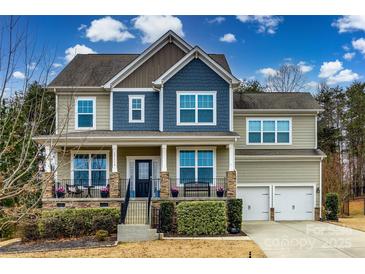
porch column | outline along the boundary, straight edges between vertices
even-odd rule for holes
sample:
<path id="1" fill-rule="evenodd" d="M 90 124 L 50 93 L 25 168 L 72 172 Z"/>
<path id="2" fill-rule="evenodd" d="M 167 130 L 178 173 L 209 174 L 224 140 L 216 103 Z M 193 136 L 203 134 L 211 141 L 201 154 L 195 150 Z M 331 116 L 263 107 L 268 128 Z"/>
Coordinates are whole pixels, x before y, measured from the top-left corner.
<path id="1" fill-rule="evenodd" d="M 110 198 L 119 198 L 121 194 L 120 191 L 120 175 L 118 171 L 117 158 L 118 146 L 116 145 L 112 145 L 112 172 L 110 173 L 109 180 L 110 193 L 109 194 Z"/>
<path id="2" fill-rule="evenodd" d="M 169 191 L 170 193 L 169 186 L 169 173 L 167 170 L 167 146 L 166 144 L 162 144 L 161 147 L 161 162 L 160 181 L 160 197 L 161 199 L 165 199 L 169 198 Z"/>
<path id="3" fill-rule="evenodd" d="M 51 172 L 43 172 L 41 177 L 42 183 L 43 194 L 42 198 L 51 198 L 55 197 L 53 195 L 54 186 L 53 181 L 53 173 Z"/>
<path id="4" fill-rule="evenodd" d="M 227 173 L 226 171 L 227 189 L 227 198 L 236 198 L 236 189 L 237 175 L 235 167 L 235 149 L 234 144 L 230 144 L 228 145 L 229 155 L 229 167 Z"/>
<path id="5" fill-rule="evenodd" d="M 161 145 L 161 172 L 167 172 L 167 146 L 168 145 L 165 144 Z"/>
<path id="6" fill-rule="evenodd" d="M 51 149 L 49 145 L 46 145 L 45 148 L 45 158 L 44 171 L 48 173 L 49 172 L 51 172 Z"/>
<path id="7" fill-rule="evenodd" d="M 230 144 L 228 145 L 229 153 L 229 171 L 235 171 L 235 149 L 234 144 Z"/>
<path id="8" fill-rule="evenodd" d="M 112 145 L 112 172 L 118 172 L 117 163 L 117 154 L 118 146 L 116 145 Z"/>

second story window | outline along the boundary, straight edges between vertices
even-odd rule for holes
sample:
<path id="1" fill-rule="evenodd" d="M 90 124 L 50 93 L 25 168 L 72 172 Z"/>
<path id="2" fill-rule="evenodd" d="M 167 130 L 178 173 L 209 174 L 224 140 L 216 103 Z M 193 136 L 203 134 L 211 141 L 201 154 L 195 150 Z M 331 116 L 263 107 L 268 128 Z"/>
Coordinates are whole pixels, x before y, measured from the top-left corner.
<path id="1" fill-rule="evenodd" d="M 75 123 L 76 129 L 95 129 L 95 98 L 77 98 L 76 101 L 76 108 Z"/>
<path id="2" fill-rule="evenodd" d="M 291 118 L 249 118 L 247 121 L 247 144 L 291 144 Z"/>
<path id="3" fill-rule="evenodd" d="M 144 111 L 145 108 L 144 103 L 144 95 L 130 95 L 129 98 L 129 123 L 143 123 L 145 114 Z"/>
<path id="4" fill-rule="evenodd" d="M 177 125 L 216 125 L 216 92 L 177 92 Z"/>

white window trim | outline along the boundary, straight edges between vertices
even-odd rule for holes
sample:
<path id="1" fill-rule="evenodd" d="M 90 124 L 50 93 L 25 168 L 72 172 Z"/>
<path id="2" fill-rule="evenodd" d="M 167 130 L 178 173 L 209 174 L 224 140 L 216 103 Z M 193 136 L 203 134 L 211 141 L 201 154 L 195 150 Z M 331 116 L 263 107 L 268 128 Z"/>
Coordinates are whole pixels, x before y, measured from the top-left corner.
<path id="1" fill-rule="evenodd" d="M 269 145 L 276 145 L 280 146 L 281 145 L 285 146 L 288 145 L 292 145 L 292 118 L 290 117 L 249 117 L 251 118 L 246 118 L 246 145 L 257 145 L 261 146 L 261 145 L 265 146 Z M 276 138 L 277 134 L 277 121 L 288 121 L 289 123 L 289 142 L 287 143 L 278 143 Z M 269 121 L 275 121 L 275 142 L 273 143 L 264 143 L 263 140 L 263 125 L 262 121 Z M 261 121 L 261 132 L 260 130 L 261 136 L 261 143 L 250 143 L 249 140 L 249 132 L 250 134 L 249 127 L 249 122 L 252 121 L 259 121 L 257 120 Z"/>
<path id="2" fill-rule="evenodd" d="M 74 155 L 77 154 L 87 154 L 89 155 L 89 159 L 91 159 L 91 154 L 105 154 L 106 156 L 106 175 L 107 185 L 108 183 L 110 170 L 109 167 L 109 151 L 107 150 L 99 150 L 95 151 L 91 150 L 71 150 L 71 172 L 70 176 L 72 185 L 74 184 Z M 88 164 L 89 178 L 91 178 L 91 162 L 90 160 Z M 91 185 L 91 180 L 89 180 L 89 185 Z M 103 187 L 105 186 L 101 186 L 99 187 Z"/>
<path id="3" fill-rule="evenodd" d="M 75 129 L 78 130 L 89 130 L 96 129 L 96 97 L 76 97 L 75 100 Z M 78 101 L 82 101 L 83 100 L 89 100 L 93 101 L 93 126 L 91 127 L 78 127 Z"/>
<path id="4" fill-rule="evenodd" d="M 217 91 L 177 91 L 176 94 L 176 109 L 177 125 L 180 126 L 202 126 L 206 125 L 215 126 L 216 124 L 216 115 L 217 111 L 216 96 Z M 195 109 L 195 122 L 180 122 L 180 95 L 194 95 L 196 96 Z M 199 95 L 213 95 L 213 122 L 198 122 L 198 103 L 197 96 Z"/>
<path id="5" fill-rule="evenodd" d="M 145 95 L 130 95 L 128 96 L 129 100 L 129 123 L 144 123 L 145 121 Z M 139 120 L 133 120 L 132 111 L 132 100 L 134 99 L 140 99 L 141 101 L 141 119 Z"/>
<path id="6" fill-rule="evenodd" d="M 176 172 L 177 186 L 180 186 L 184 184 L 180 184 L 180 151 L 183 150 L 183 151 L 187 150 L 191 150 L 195 151 L 195 167 L 194 165 L 195 171 L 195 180 L 197 180 L 198 176 L 198 162 L 197 151 L 207 150 L 208 151 L 213 151 L 213 178 L 216 178 L 216 147 L 197 147 L 193 146 L 195 147 L 177 147 L 176 150 Z"/>

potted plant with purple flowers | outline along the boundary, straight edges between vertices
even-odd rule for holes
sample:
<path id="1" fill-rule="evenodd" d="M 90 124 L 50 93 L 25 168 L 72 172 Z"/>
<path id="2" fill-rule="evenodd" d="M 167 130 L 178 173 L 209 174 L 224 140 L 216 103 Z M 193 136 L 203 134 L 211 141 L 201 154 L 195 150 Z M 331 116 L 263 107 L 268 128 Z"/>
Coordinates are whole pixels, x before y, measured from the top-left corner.
<path id="1" fill-rule="evenodd" d="M 223 197 L 224 195 L 224 188 L 220 186 L 221 187 L 217 187 L 216 191 L 217 197 Z"/>
<path id="2" fill-rule="evenodd" d="M 107 198 L 109 195 L 109 188 L 107 187 L 102 187 L 100 190 L 100 194 L 102 198 Z"/>
<path id="3" fill-rule="evenodd" d="M 64 198 L 65 194 L 65 188 L 62 186 L 58 187 L 56 190 L 56 194 L 57 198 Z"/>
<path id="4" fill-rule="evenodd" d="M 172 197 L 176 198 L 177 197 L 178 197 L 179 192 L 178 188 L 174 187 L 171 188 L 171 193 Z"/>

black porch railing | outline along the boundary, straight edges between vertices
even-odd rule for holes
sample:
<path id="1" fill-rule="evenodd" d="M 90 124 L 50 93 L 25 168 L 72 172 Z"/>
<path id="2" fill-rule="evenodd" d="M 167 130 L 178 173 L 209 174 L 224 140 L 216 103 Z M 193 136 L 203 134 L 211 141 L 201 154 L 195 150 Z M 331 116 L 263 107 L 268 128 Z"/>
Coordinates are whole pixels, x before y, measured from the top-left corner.
<path id="1" fill-rule="evenodd" d="M 127 216 L 127 212 L 129 204 L 130 194 L 130 180 L 128 180 L 128 183 L 125 195 L 124 203 L 121 203 L 121 207 L 120 212 L 121 212 L 120 217 L 120 224 L 125 224 L 126 216 Z"/>
<path id="2" fill-rule="evenodd" d="M 53 193 L 54 198 L 110 198 L 110 187 L 109 180 L 105 179 L 94 181 L 78 179 L 65 179 L 61 180 L 56 180 L 54 184 Z M 126 179 L 121 179 L 119 183 L 120 189 L 121 197 L 123 197 L 125 193 L 126 183 Z"/>
<path id="3" fill-rule="evenodd" d="M 221 197 L 227 197 L 227 181 L 225 177 L 221 178 L 206 178 L 197 180 L 193 179 L 186 179 L 170 178 L 170 197 L 174 197 L 179 198 L 184 197 L 210 197 L 214 198 Z"/>

